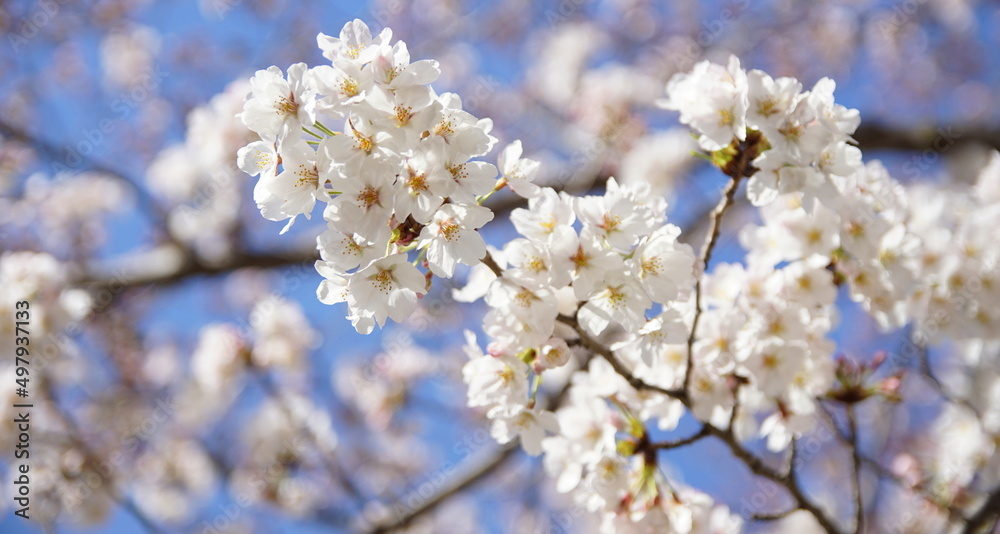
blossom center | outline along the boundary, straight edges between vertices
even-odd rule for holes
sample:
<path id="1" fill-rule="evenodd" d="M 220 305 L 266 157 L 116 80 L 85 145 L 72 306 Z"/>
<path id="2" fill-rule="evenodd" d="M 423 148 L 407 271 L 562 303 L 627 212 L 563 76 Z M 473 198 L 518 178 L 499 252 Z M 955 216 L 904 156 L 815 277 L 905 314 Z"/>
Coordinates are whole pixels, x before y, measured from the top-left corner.
<path id="1" fill-rule="evenodd" d="M 456 181 L 467 178 L 468 173 L 465 169 L 465 164 L 458 165 L 448 166 L 448 170 Z"/>
<path id="2" fill-rule="evenodd" d="M 294 95 L 290 95 L 287 97 L 280 97 L 277 102 L 276 105 L 277 112 L 282 115 L 295 115 L 298 109 L 298 105 L 294 99 Z"/>
<path id="3" fill-rule="evenodd" d="M 441 222 L 439 225 L 438 233 L 448 241 L 452 241 L 457 238 L 460 228 L 458 224 L 451 218 Z"/>
<path id="4" fill-rule="evenodd" d="M 406 182 L 407 187 L 413 192 L 426 192 L 429 188 L 427 182 L 427 178 L 426 173 L 415 174 L 411 168 L 411 173 Z"/>
<path id="5" fill-rule="evenodd" d="M 397 126 L 405 126 L 409 121 L 412 116 L 412 107 L 399 105 L 395 107 L 395 115 Z"/>
<path id="6" fill-rule="evenodd" d="M 393 290 L 395 281 L 392 270 L 380 269 L 378 272 L 370 277 L 376 290 L 386 294 Z"/>
<path id="7" fill-rule="evenodd" d="M 570 260 L 579 268 L 589 265 L 590 256 L 584 251 L 582 246 L 578 246 L 578 249 L 576 253 L 570 257 Z"/>
<path id="8" fill-rule="evenodd" d="M 663 264 L 662 259 L 658 256 L 654 256 L 643 260 L 641 265 L 643 273 L 655 276 L 660 274 L 663 268 Z"/>
<path id="9" fill-rule="evenodd" d="M 449 118 L 438 123 L 434 128 L 434 134 L 444 137 L 454 134 L 454 125 L 452 120 Z"/>
<path id="10" fill-rule="evenodd" d="M 340 87 L 341 90 L 346 96 L 351 97 L 357 96 L 359 93 L 359 86 L 356 80 L 352 78 L 346 77 L 341 80 Z"/>
<path id="11" fill-rule="evenodd" d="M 758 106 L 757 110 L 759 114 L 765 117 L 769 117 L 773 115 L 779 111 L 775 108 L 777 103 L 773 97 L 766 97 L 758 102 Z"/>
<path id="12" fill-rule="evenodd" d="M 345 54 L 352 59 L 356 59 L 359 57 L 360 53 L 367 46 L 363 44 L 358 44 L 356 45 L 350 46 L 345 49 Z"/>
<path id="13" fill-rule="evenodd" d="M 597 226 L 604 230 L 608 233 L 614 232 L 618 227 L 621 223 L 621 219 L 619 216 L 608 214 L 604 214 L 602 222 Z"/>
<path id="14" fill-rule="evenodd" d="M 376 205 L 380 205 L 380 190 L 372 186 L 367 186 L 357 195 L 357 199 L 365 209 L 369 209 Z"/>
<path id="15" fill-rule="evenodd" d="M 310 185 L 314 186 L 318 185 L 318 172 L 315 166 L 307 166 L 303 164 L 299 166 L 299 168 L 294 174 L 298 176 L 294 185 L 296 187 L 306 185 Z"/>

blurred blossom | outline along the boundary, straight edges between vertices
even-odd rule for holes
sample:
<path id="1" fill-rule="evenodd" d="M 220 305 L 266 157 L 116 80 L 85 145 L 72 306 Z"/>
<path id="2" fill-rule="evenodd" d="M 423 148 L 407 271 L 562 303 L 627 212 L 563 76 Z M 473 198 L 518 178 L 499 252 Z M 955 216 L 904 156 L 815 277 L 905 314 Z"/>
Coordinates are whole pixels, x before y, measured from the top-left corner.
<path id="1" fill-rule="evenodd" d="M 310 350 L 318 346 L 320 340 L 319 333 L 313 330 L 298 304 L 276 296 L 272 296 L 258 302 L 251 312 L 250 317 L 254 338 L 251 356 L 254 365 L 267 368 L 298 370 L 302 367 Z"/>
<path id="2" fill-rule="evenodd" d="M 192 373 L 196 383 L 205 390 L 212 393 L 216 392 L 224 387 L 233 387 L 237 382 L 238 374 L 242 372 L 248 360 L 249 345 L 236 328 L 231 325 L 224 324 L 206 325 L 202 330 L 198 345 L 191 357 Z"/>
<path id="3" fill-rule="evenodd" d="M 540 41 L 534 46 L 539 52 L 532 58 L 533 62 L 528 71 L 528 77 L 531 88 L 548 106 L 560 110 L 573 100 L 579 85 L 579 80 L 590 58 L 606 42 L 603 33 L 597 26 L 585 23 L 560 25 L 550 33 L 535 37 Z"/>
<path id="4" fill-rule="evenodd" d="M 156 30 L 147 26 L 133 25 L 109 33 L 101 42 L 100 53 L 101 65 L 105 75 L 105 81 L 109 86 L 119 88 L 127 88 L 141 84 L 152 68 L 161 47 L 161 37 Z"/>
<path id="5" fill-rule="evenodd" d="M 232 233 L 238 225 L 245 177 L 235 166 L 234 152 L 249 140 L 251 134 L 236 117 L 248 88 L 247 82 L 242 80 L 231 84 L 205 106 L 196 108 L 189 113 L 187 137 L 184 143 L 171 146 L 161 151 L 151 163 L 147 176 L 150 187 L 169 202 L 168 227 L 173 237 L 191 245 L 196 253 L 207 261 L 219 261 L 231 254 Z"/>
<path id="6" fill-rule="evenodd" d="M 670 198 L 673 194 L 674 187 L 684 172 L 693 165 L 690 155 L 696 145 L 689 133 L 681 129 L 673 129 L 642 138 L 632 146 L 623 157 L 616 174 L 624 184 L 634 184 L 649 183 L 657 194 Z"/>
<path id="7" fill-rule="evenodd" d="M 69 287 L 69 275 L 65 266 L 49 254 L 26 251 L 19 252 L 5 251 L 0 257 L 0 285 L 4 290 L 0 295 L 2 302 L 0 309 L 0 318 L 3 322 L 0 328 L 0 339 L 10 347 L 14 347 L 15 328 L 15 303 L 25 299 L 30 305 L 30 331 L 36 340 L 43 341 L 47 334 L 56 334 L 72 323 L 82 320 L 90 311 L 91 303 L 89 295 L 83 290 Z"/>
<path id="8" fill-rule="evenodd" d="M 193 441 L 168 439 L 160 442 L 144 452 L 136 461 L 136 485 L 135 489 L 137 504 L 154 518 L 170 523 L 178 523 L 190 519 L 201 500 L 209 496 L 214 486 L 215 480 L 213 463 L 201 446 Z"/>
<path id="9" fill-rule="evenodd" d="M 127 211 L 134 201 L 134 193 L 117 177 L 112 177 L 95 172 L 63 173 L 50 178 L 39 173 L 31 176 L 25 181 L 23 197 L 11 209 L 21 213 L 21 219 L 11 223 L 27 226 L 36 233 L 47 249 L 65 254 L 74 249 L 96 249 L 106 239 L 106 216 Z M 50 211 L 42 207 L 54 202 L 63 208 Z"/>

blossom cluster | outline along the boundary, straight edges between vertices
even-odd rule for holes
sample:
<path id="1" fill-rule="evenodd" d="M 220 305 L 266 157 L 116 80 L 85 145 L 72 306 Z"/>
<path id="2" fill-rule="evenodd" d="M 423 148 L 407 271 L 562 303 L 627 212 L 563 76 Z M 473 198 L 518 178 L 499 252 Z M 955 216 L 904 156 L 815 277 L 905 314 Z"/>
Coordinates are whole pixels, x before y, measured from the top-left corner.
<path id="1" fill-rule="evenodd" d="M 844 294 L 864 307 L 885 330 L 916 322 L 923 327 L 922 346 L 944 332 L 962 339 L 992 338 L 999 316 L 993 272 L 997 258 L 986 240 L 995 221 L 948 215 L 937 189 L 904 188 L 879 162 L 865 162 L 851 137 L 860 123 L 859 113 L 834 102 L 834 81 L 824 78 L 807 91 L 798 80 L 744 70 L 734 56 L 725 66 L 705 61 L 669 80 L 661 107 L 680 112 L 680 121 L 695 130 L 703 157 L 731 177 L 733 192 L 745 177 L 747 198 L 760 214 L 759 224 L 745 224 L 738 237 L 747 252 L 744 262 L 704 265 L 716 237 L 711 234 L 701 257 L 679 239 L 682 231 L 667 220 L 667 203 L 643 180 L 608 180 L 602 193 L 578 197 L 533 183 L 539 163 L 523 158 L 520 141 L 509 144 L 494 165 L 477 159 L 493 150 L 492 122 L 463 112 L 458 95 L 437 93 L 429 86 L 440 73 L 436 61 L 411 61 L 404 42 L 392 43 L 389 29 L 374 37 L 363 23 L 354 20 L 335 38 L 320 34 L 318 41 L 330 65 L 258 71 L 240 117 L 261 138 L 239 150 L 239 167 L 260 177 L 253 195 L 265 218 L 292 222 L 323 202 L 327 230 L 318 237 L 321 302 L 347 302 L 351 323 L 362 333 L 409 316 L 435 277 L 451 278 L 459 262 L 471 266 L 466 284 L 453 295 L 460 302 L 486 301 L 485 348 L 467 331 L 463 372 L 469 407 L 482 410 L 500 444 L 518 439 L 527 454 L 540 455 L 559 492 L 571 492 L 578 504 L 601 515 L 601 531 L 737 532 L 743 520 L 704 494 L 684 486 L 661 471 L 650 433 L 675 430 L 685 414 L 741 443 L 764 439 L 769 450 L 780 453 L 821 421 L 820 400 L 850 380 L 834 358 L 838 295 Z M 509 215 L 518 236 L 499 248 L 487 247 L 477 230 L 494 218 L 482 201 L 506 186 L 529 201 Z M 956 201 L 969 209 L 999 214 L 1000 155 L 995 155 L 972 195 Z M 974 439 L 948 481 L 965 484 L 991 451 L 988 434 L 998 425 L 994 410 L 989 428 L 968 430 Z M 383 377 L 385 389 L 358 406 L 383 426 L 391 414 L 397 377 Z M 564 386 L 554 406 L 542 383 Z M 980 345 L 968 344 L 968 360 L 980 361 Z M 656 138 L 686 147 L 675 135 Z M 945 315 L 950 320 L 927 326 L 928 320 Z M 990 395 L 969 402 L 988 407 Z M 332 120 L 343 121 L 338 131 L 325 126 Z"/>
<path id="2" fill-rule="evenodd" d="M 475 159 L 489 153 L 496 143 L 490 119 L 478 119 L 462 109 L 461 99 L 453 93 L 437 94 L 430 85 L 441 73 L 436 60 L 411 61 L 405 42 L 392 43 L 390 28 L 374 36 L 362 21 L 348 22 L 338 38 L 320 34 L 317 42 L 331 64 L 308 68 L 303 62 L 290 66 L 286 76 L 276 67 L 256 72 L 241 117 L 244 123 L 261 138 L 239 150 L 239 167 L 251 175 L 261 175 L 253 194 L 264 218 L 289 221 L 286 230 L 300 214 L 309 217 L 318 201 L 326 205 L 322 214 L 329 228 L 316 239 L 322 258 L 315 266 L 325 279 L 318 292 L 323 303 L 348 302 L 351 321 L 359 332 L 370 333 L 376 323 L 381 327 L 387 318 L 402 321 L 415 309 L 418 297 L 427 292 L 431 276 L 452 277 L 457 263 L 475 265 L 486 253 L 485 244 L 476 230 L 494 218 L 492 212 L 480 204 L 490 193 L 506 185 L 519 194 L 534 195 L 538 189 L 531 183 L 538 164 L 521 158 L 521 143 L 511 143 L 500 156 L 501 180 L 495 165 Z M 326 126 L 338 120 L 339 130 Z"/>

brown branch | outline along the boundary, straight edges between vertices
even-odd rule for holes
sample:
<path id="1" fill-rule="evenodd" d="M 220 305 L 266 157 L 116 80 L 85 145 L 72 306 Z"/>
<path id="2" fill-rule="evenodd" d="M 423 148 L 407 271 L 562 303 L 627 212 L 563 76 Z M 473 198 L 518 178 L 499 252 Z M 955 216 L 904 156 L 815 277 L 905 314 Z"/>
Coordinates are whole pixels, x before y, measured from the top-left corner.
<path id="1" fill-rule="evenodd" d="M 80 159 L 80 164 L 72 167 L 77 167 L 81 170 L 89 170 L 112 178 L 122 183 L 135 194 L 140 204 L 140 211 L 154 217 L 156 223 L 166 230 L 166 213 L 154 200 L 150 192 L 137 181 L 122 171 L 100 162 L 82 154 L 76 154 Z M 70 167 L 61 153 L 64 147 L 56 145 L 0 118 L 0 134 L 32 147 L 39 153 L 47 155 L 50 162 L 57 163 L 66 168 Z"/>
<path id="2" fill-rule="evenodd" d="M 385 534 L 406 527 L 415 519 L 432 511 L 439 505 L 453 496 L 474 485 L 493 473 L 515 454 L 519 448 L 517 441 L 512 441 L 504 446 L 498 453 L 491 454 L 486 458 L 466 467 L 465 472 L 458 478 L 413 509 L 389 522 L 376 525 L 364 532 L 368 534 Z"/>
<path id="3" fill-rule="evenodd" d="M 842 534 L 842 532 L 824 510 L 810 500 L 805 494 L 792 469 L 786 475 L 769 466 L 762 460 L 741 445 L 737 440 L 731 428 L 721 429 L 709 423 L 703 423 L 705 431 L 727 445 L 733 455 L 747 466 L 753 474 L 766 478 L 781 485 L 787 489 L 800 508 L 812 514 L 820 525 L 830 534 Z M 612 366 L 615 371 L 628 381 L 631 386 L 639 390 L 653 391 L 664 394 L 681 401 L 687 408 L 691 409 L 691 400 L 685 391 L 669 390 L 649 384 L 634 376 L 622 362 L 615 356 L 611 350 L 589 337 L 574 318 L 560 315 L 557 320 L 572 327 L 581 338 L 582 345 L 605 358 Z"/>
<path id="4" fill-rule="evenodd" d="M 638 390 L 654 391 L 682 401 L 685 405 L 689 405 L 689 398 L 684 390 L 670 390 L 648 383 L 637 377 L 618 358 L 611 350 L 595 340 L 584 330 L 580 326 L 576 318 L 563 315 L 558 315 L 557 320 L 573 328 L 580 338 L 582 346 L 603 357 L 619 375 L 623 377 L 632 387 Z"/>
<path id="5" fill-rule="evenodd" d="M 939 511 L 948 514 L 950 518 L 962 518 L 961 511 L 947 503 L 943 502 L 930 492 L 920 485 L 911 485 L 885 467 L 877 460 L 860 453 L 859 450 L 858 457 L 861 463 L 866 466 L 881 478 L 891 481 L 903 489 L 914 493 L 928 503 L 936 507 Z M 818 413 L 824 417 L 833 431 L 834 436 L 846 447 L 850 447 L 851 442 L 848 436 L 839 428 L 834 419 L 833 415 L 823 402 L 818 402 L 820 409 Z"/>
<path id="6" fill-rule="evenodd" d="M 500 450 L 489 457 L 467 467 L 464 474 L 417 507 L 388 522 L 376 524 L 365 530 L 365 534 L 384 534 L 405 527 L 417 518 L 430 512 L 446 500 L 477 483 L 494 472 L 516 454 L 518 447 L 518 441 L 511 441 Z M 567 396 L 571 383 L 567 383 L 548 403 L 548 409 L 554 410 L 560 406 Z M 581 363 L 581 367 L 586 367 L 589 356 Z"/>
<path id="7" fill-rule="evenodd" d="M 153 285 L 163 287 L 170 286 L 192 277 L 224 275 L 239 269 L 250 268 L 266 269 L 287 267 L 299 264 L 311 264 L 320 258 L 314 246 L 306 248 L 262 253 L 242 252 L 234 255 L 219 263 L 206 263 L 191 255 L 184 257 L 180 267 L 163 272 L 158 266 L 148 265 L 156 259 L 154 253 L 148 256 L 149 260 L 144 262 L 142 254 L 128 262 L 142 265 L 136 271 L 127 267 L 119 267 L 111 269 L 95 270 L 82 276 L 75 281 L 76 285 L 96 291 L 110 290 L 116 293 L 130 288 Z M 185 254 L 182 250 L 177 254 Z"/>
<path id="8" fill-rule="evenodd" d="M 317 259 L 317 253 L 311 247 L 307 250 L 257 253 L 247 252 L 239 253 L 218 264 L 207 265 L 194 258 L 188 259 L 183 268 L 169 273 L 139 274 L 123 283 L 117 276 L 107 273 L 86 273 L 79 278 L 79 283 L 101 289 L 111 285 L 123 288 L 147 285 L 170 285 L 189 277 L 205 275 L 210 276 L 223 274 L 246 267 L 276 268 Z M 854 136 L 863 150 L 932 150 L 940 135 L 931 130 L 914 132 L 875 125 L 861 125 Z M 1000 132 L 971 128 L 944 129 L 957 143 L 978 142 L 1000 149 Z M 34 146 L 54 159 L 59 158 L 59 148 L 47 143 L 16 127 L 0 121 L 0 132 L 20 141 Z M 508 195 L 488 204 L 495 213 L 503 213 L 525 205 L 525 200 L 514 195 Z M 607 177 L 597 173 L 591 179 L 571 180 L 585 185 L 567 191 L 580 193 L 588 191 L 601 184 Z M 87 166 L 92 169 L 124 180 L 131 188 L 136 183 L 112 169 L 94 163 Z M 141 186 L 138 194 L 148 196 Z"/>
<path id="9" fill-rule="evenodd" d="M 907 151 L 928 151 L 941 152 L 956 144 L 978 143 L 1000 150 L 1000 130 L 994 130 L 967 125 L 955 127 L 947 125 L 935 128 L 931 126 L 912 129 L 900 129 L 878 124 L 869 123 L 859 127 L 853 137 L 864 151 L 884 150 Z"/>
<path id="10" fill-rule="evenodd" d="M 988 496 L 986 500 L 980 508 L 968 519 L 964 528 L 961 534 L 978 534 L 981 530 L 991 519 L 1000 515 L 1000 486 L 996 486 Z"/>
<path id="11" fill-rule="evenodd" d="M 667 450 L 682 447 L 696 442 L 710 435 L 708 428 L 703 425 L 698 432 L 691 436 L 676 440 L 669 441 L 651 442 L 648 446 L 653 449 Z"/>
<path id="12" fill-rule="evenodd" d="M 833 534 L 838 534 L 842 532 L 826 512 L 808 498 L 801 487 L 793 470 L 786 474 L 781 473 L 768 465 L 741 445 L 740 445 L 731 431 L 719 429 L 711 425 L 706 425 L 712 435 L 718 438 L 728 447 L 735 457 L 742 461 L 754 474 L 768 479 L 782 486 L 789 492 L 800 508 L 807 511 L 813 516 L 826 532 Z"/>
<path id="13" fill-rule="evenodd" d="M 795 512 L 801 510 L 798 508 L 792 508 L 782 512 L 772 513 L 758 513 L 753 515 L 751 519 L 758 521 L 774 521 L 782 519 L 790 515 Z"/>
<path id="14" fill-rule="evenodd" d="M 731 177 L 718 204 L 711 214 L 709 230 L 699 256 L 702 273 L 696 279 L 694 300 L 695 304 L 695 311 L 687 343 L 687 360 L 682 389 L 687 392 L 693 372 L 693 346 L 702 309 L 701 302 L 701 286 L 704 274 L 708 269 L 712 253 L 721 232 L 721 219 L 725 212 L 734 202 L 736 193 L 743 178 L 752 176 L 757 170 L 751 163 L 760 154 L 760 145 L 764 137 L 758 132 L 751 132 L 743 142 L 734 141 L 730 148 L 736 150 L 729 162 L 722 167 L 723 172 Z"/>
<path id="15" fill-rule="evenodd" d="M 860 534 L 863 532 L 864 522 L 864 508 L 862 490 L 861 484 L 862 466 L 861 454 L 859 448 L 859 438 L 854 406 L 848 403 L 846 407 L 848 426 L 848 438 L 850 445 L 853 467 L 853 480 L 855 503 L 856 510 L 855 517 L 855 533 Z"/>

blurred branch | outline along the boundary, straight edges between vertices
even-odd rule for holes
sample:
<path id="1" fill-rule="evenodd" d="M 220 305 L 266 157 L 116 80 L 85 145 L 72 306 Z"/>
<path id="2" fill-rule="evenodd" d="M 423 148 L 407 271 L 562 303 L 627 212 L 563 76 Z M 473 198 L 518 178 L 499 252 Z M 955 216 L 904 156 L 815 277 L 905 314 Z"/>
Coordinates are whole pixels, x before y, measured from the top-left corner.
<path id="1" fill-rule="evenodd" d="M 264 252 L 239 252 L 217 263 L 205 262 L 176 244 L 164 245 L 152 250 L 140 252 L 128 257 L 118 259 L 116 266 L 102 269 L 92 269 L 77 279 L 76 284 L 95 291 L 110 290 L 116 293 L 129 288 L 152 285 L 169 286 L 195 276 L 211 276 L 220 275 L 244 268 L 257 268 L 264 269 L 285 267 L 297 264 L 311 264 L 321 258 L 313 243 L 298 249 Z M 527 204 L 524 198 L 511 194 L 485 204 L 496 214 L 506 213 Z M 579 187 L 575 188 L 575 192 L 587 192 L 604 183 L 607 177 L 596 174 Z"/>
<path id="2" fill-rule="evenodd" d="M 982 532 L 982 527 L 986 526 L 990 519 L 1000 515 L 1000 486 L 996 486 L 988 496 L 986 500 L 974 515 L 968 519 L 964 528 L 961 534 L 976 534 Z"/>
<path id="3" fill-rule="evenodd" d="M 696 442 L 709 435 L 708 427 L 702 426 L 697 433 L 688 437 L 671 441 L 667 441 L 653 442 L 648 445 L 652 448 L 657 449 L 667 450 L 682 447 Z"/>
<path id="4" fill-rule="evenodd" d="M 799 510 L 799 508 L 792 508 L 782 512 L 772 513 L 757 513 L 752 516 L 752 519 L 756 521 L 774 521 L 782 519 L 786 517 Z"/>
<path id="5" fill-rule="evenodd" d="M 83 438 L 82 432 L 70 414 L 65 411 L 59 403 L 50 385 L 44 376 L 40 381 L 43 393 L 52 405 L 53 411 L 59 421 L 66 427 L 68 437 L 91 465 L 106 465 Z M 164 530 L 142 512 L 130 497 L 117 490 L 115 481 L 108 472 L 98 484 L 107 496 L 118 504 L 138 521 L 146 531 L 152 534 L 164 534 Z"/>
<path id="6" fill-rule="evenodd" d="M 996 130 L 966 125 L 944 125 L 937 128 L 931 127 L 924 127 L 912 129 L 900 129 L 878 124 L 866 124 L 859 127 L 853 136 L 863 151 L 885 150 L 906 151 L 920 151 L 931 150 L 937 152 L 942 150 L 942 141 L 947 147 L 956 144 L 977 143 L 1000 150 L 1000 130 Z"/>
<path id="7" fill-rule="evenodd" d="M 494 472 L 518 451 L 519 445 L 517 441 L 511 441 L 498 452 L 488 454 L 485 458 L 479 459 L 465 463 L 461 469 L 461 474 L 453 481 L 442 488 L 418 507 L 398 516 L 393 520 L 376 525 L 364 532 L 368 534 L 384 534 L 405 527 L 419 517 L 428 513 L 445 501 L 475 484 Z"/>
<path id="8" fill-rule="evenodd" d="M 77 154 L 80 159 L 79 165 L 72 165 L 80 170 L 89 170 L 112 178 L 122 183 L 135 194 L 138 201 L 140 210 L 155 218 L 156 222 L 165 231 L 166 215 L 145 187 L 122 171 L 111 167 L 82 154 Z M 62 154 L 63 148 L 4 120 L 0 118 L 0 134 L 32 147 L 41 155 L 45 155 L 48 161 L 69 168 Z"/>
<path id="9" fill-rule="evenodd" d="M 845 408 L 846 409 L 848 425 L 848 440 L 850 444 L 850 448 L 853 466 L 853 488 L 855 500 L 855 534 L 862 534 L 864 527 L 864 504 L 861 485 L 862 481 L 862 461 L 860 455 L 858 430 L 855 410 L 853 404 L 847 404 Z"/>
<path id="10" fill-rule="evenodd" d="M 404 527 L 419 517 L 431 511 L 446 500 L 472 486 L 493 473 L 518 451 L 518 440 L 510 442 L 497 452 L 484 459 L 473 462 L 467 462 L 462 475 L 428 499 L 424 501 L 422 505 L 392 520 L 374 525 L 363 532 L 367 534 L 384 534 Z M 555 410 L 560 406 L 567 396 L 570 389 L 571 383 L 567 382 L 563 387 L 547 404 L 546 409 Z M 581 368 L 585 368 L 592 356 L 588 355 L 581 364 Z"/>
<path id="11" fill-rule="evenodd" d="M 962 517 L 960 510 L 941 500 L 921 484 L 911 484 L 885 467 L 876 459 L 865 455 L 857 450 L 857 460 L 870 469 L 880 478 L 891 481 L 904 490 L 912 492 L 942 512 L 948 514 L 950 520 Z M 844 445 L 850 447 L 852 442 L 847 434 L 839 428 L 829 408 L 822 401 L 818 403 L 820 409 L 817 413 L 821 414 L 832 428 L 834 436 Z"/>
<path id="12" fill-rule="evenodd" d="M 317 261 L 319 257 L 314 245 L 302 248 L 262 253 L 248 252 L 239 252 L 218 263 L 207 263 L 171 244 L 154 250 L 146 251 L 118 260 L 118 265 L 112 268 L 94 269 L 76 281 L 77 285 L 88 287 L 93 290 L 111 290 L 116 292 L 133 287 L 152 285 L 169 286 L 191 277 L 200 276 L 215 276 L 246 268 L 278 268 Z"/>

